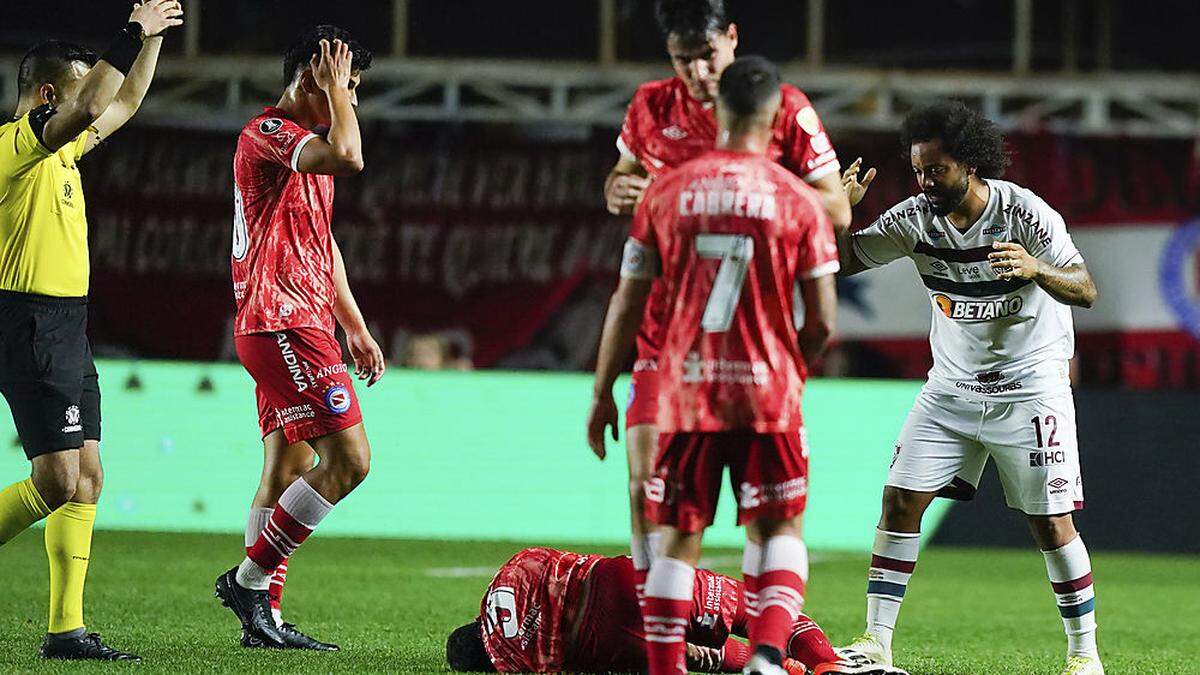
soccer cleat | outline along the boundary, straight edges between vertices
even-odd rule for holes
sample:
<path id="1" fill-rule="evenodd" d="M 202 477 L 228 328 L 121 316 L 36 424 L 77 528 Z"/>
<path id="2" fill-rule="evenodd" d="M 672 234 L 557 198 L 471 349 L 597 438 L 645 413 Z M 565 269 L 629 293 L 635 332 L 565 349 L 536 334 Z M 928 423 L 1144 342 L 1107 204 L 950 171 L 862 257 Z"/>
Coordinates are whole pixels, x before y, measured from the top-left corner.
<path id="1" fill-rule="evenodd" d="M 890 666 L 854 661 L 846 659 L 840 659 L 839 661 L 820 664 L 813 670 L 813 675 L 909 675 L 906 671 Z"/>
<path id="2" fill-rule="evenodd" d="M 340 647 L 335 644 L 322 642 L 298 630 L 292 623 L 280 623 L 278 629 L 288 649 L 296 649 L 327 652 L 339 651 Z M 242 645 L 246 647 L 254 647 L 258 645 L 249 644 L 249 634 L 243 629 Z"/>
<path id="3" fill-rule="evenodd" d="M 746 664 L 743 670 L 743 675 L 789 675 L 788 670 L 784 668 L 782 655 L 778 649 L 765 646 L 759 646 Z"/>
<path id="4" fill-rule="evenodd" d="M 290 647 L 275 623 L 270 610 L 268 593 L 265 589 L 261 591 L 244 588 L 236 582 L 236 567 L 217 577 L 214 595 L 237 616 L 243 627 L 242 645 L 248 647 L 285 649 Z"/>
<path id="5" fill-rule="evenodd" d="M 849 646 L 834 650 L 840 658 L 862 664 L 892 666 L 892 657 L 891 650 L 870 633 L 866 633 L 853 641 Z"/>
<path id="6" fill-rule="evenodd" d="M 47 634 L 40 649 L 40 656 L 45 659 L 78 660 L 123 661 L 133 661 L 140 662 L 141 658 L 134 654 L 115 649 L 105 644 L 98 633 L 90 633 L 69 637 Z"/>
<path id="7" fill-rule="evenodd" d="M 1104 669 L 1098 656 L 1070 656 L 1060 675 L 1104 675 Z"/>

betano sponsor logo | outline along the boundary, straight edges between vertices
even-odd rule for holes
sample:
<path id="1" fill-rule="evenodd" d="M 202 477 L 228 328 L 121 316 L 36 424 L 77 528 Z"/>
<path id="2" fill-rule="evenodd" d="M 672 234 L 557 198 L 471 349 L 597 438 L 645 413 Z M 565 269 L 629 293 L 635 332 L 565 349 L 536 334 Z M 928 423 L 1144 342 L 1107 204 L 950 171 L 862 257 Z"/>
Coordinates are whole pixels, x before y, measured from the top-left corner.
<path id="1" fill-rule="evenodd" d="M 970 300 L 954 299 L 944 294 L 939 293 L 932 296 L 937 307 L 945 316 L 953 320 L 964 321 L 985 321 L 1008 317 L 1019 313 L 1023 306 L 1023 298 L 1018 295 L 992 300 Z"/>

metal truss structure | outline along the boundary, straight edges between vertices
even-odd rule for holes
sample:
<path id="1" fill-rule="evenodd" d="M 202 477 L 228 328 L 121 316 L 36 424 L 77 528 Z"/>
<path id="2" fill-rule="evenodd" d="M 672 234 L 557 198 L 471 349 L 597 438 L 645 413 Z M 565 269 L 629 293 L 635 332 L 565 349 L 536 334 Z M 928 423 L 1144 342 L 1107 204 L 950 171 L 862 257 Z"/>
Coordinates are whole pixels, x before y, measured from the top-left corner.
<path id="1" fill-rule="evenodd" d="M 785 79 L 804 89 L 829 127 L 839 131 L 894 130 L 910 108 L 933 99 L 954 97 L 978 107 L 1008 130 L 1046 131 L 1075 135 L 1123 135 L 1143 137 L 1200 137 L 1200 76 L 1116 73 L 1017 77 L 1009 74 L 889 72 L 830 69 L 815 70 L 785 66 Z M 441 121 L 552 125 L 619 125 L 634 89 L 645 81 L 670 75 L 664 66 L 626 64 L 608 67 L 589 63 L 379 58 L 358 93 L 362 118 L 395 121 Z M 139 119 L 153 123 L 196 128 L 237 128 L 263 106 L 275 101 L 281 89 L 278 60 L 259 58 L 205 57 L 164 61 Z M 11 77 L 5 77 L 0 95 L 10 102 L 16 98 Z M 14 60 L 0 61 L 0 72 L 16 72 Z"/>

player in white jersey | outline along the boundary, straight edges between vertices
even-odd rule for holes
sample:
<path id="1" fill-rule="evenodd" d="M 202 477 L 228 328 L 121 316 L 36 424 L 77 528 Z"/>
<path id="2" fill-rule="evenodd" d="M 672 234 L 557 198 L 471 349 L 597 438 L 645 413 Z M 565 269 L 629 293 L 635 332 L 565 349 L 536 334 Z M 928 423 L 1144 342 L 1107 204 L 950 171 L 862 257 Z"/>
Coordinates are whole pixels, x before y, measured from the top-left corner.
<path id="1" fill-rule="evenodd" d="M 1068 639 L 1067 675 L 1103 673 L 1095 642 L 1094 593 L 1088 554 L 1070 515 L 1084 504 L 1068 365 L 1075 347 L 1070 306 L 1092 307 L 1097 291 L 1060 215 L 1030 190 L 998 178 L 1009 163 L 998 127 L 960 103 L 942 103 L 912 112 L 902 127 L 920 193 L 892 207 L 866 228 L 838 237 L 843 274 L 852 274 L 910 257 L 928 293 L 933 316 L 930 339 L 935 364 L 900 433 L 884 493 L 868 581 L 867 633 L 844 650 L 850 656 L 891 665 L 891 640 L 900 604 L 918 557 L 921 515 L 937 495 L 970 499 L 989 456 L 996 462 L 1008 505 L 1026 513 L 1034 539 L 1042 551 Z M 851 205 L 857 205 L 876 173 L 873 168 L 858 179 L 859 159 L 843 175 Z"/>

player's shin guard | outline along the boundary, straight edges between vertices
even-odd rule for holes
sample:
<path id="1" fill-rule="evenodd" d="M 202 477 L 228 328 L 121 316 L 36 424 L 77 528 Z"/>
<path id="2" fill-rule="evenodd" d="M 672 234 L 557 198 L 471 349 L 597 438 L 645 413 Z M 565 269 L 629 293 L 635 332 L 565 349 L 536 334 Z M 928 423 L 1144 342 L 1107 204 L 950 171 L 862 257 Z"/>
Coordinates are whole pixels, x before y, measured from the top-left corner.
<path id="1" fill-rule="evenodd" d="M 751 618 L 751 638 L 753 647 L 768 646 L 777 649 L 783 654 L 788 639 L 803 607 L 805 583 L 808 569 L 807 548 L 797 536 L 779 535 L 764 541 L 761 569 L 758 579 L 757 618 Z"/>
<path id="2" fill-rule="evenodd" d="M 792 628 L 791 635 L 788 639 L 785 654 L 790 657 L 802 663 L 811 670 L 820 664 L 837 661 L 838 657 L 826 635 L 817 623 L 807 616 L 801 613 Z"/>
<path id="3" fill-rule="evenodd" d="M 742 600 L 747 618 L 747 636 L 752 642 L 754 639 L 753 628 L 759 615 L 757 609 L 759 585 L 758 577 L 762 562 L 762 546 L 753 542 L 747 541 L 744 548 L 742 566 L 743 581 Z"/>
<path id="4" fill-rule="evenodd" d="M 36 522 L 50 515 L 51 513 L 30 478 L 11 485 L 0 491 L 0 547 L 4 544 Z"/>
<path id="5" fill-rule="evenodd" d="M 268 590 L 276 569 L 302 544 L 332 508 L 331 504 L 312 488 L 303 478 L 299 478 L 283 492 L 266 526 L 252 546 L 237 571 L 237 583 L 243 587 L 258 590 Z"/>
<path id="6" fill-rule="evenodd" d="M 1096 640 L 1095 595 L 1092 580 L 1090 560 L 1087 549 L 1079 536 L 1060 548 L 1043 552 L 1049 577 L 1068 640 L 1068 656 L 1097 656 Z"/>
<path id="7" fill-rule="evenodd" d="M 910 577 L 914 571 L 919 552 L 920 534 L 894 532 L 877 529 L 873 548 L 868 580 L 867 597 L 867 633 L 874 637 L 889 650 L 899 611 Z"/>
<path id="8" fill-rule="evenodd" d="M 249 512 L 245 533 L 245 546 L 248 553 L 266 527 L 273 512 L 273 507 L 252 507 Z M 286 558 L 275 570 L 269 581 L 268 591 L 271 610 L 277 625 L 282 623 L 281 602 L 288 566 L 288 562 Z"/>
<path id="9" fill-rule="evenodd" d="M 44 536 L 46 550 L 49 563 L 50 597 L 48 632 L 55 635 L 83 629 L 83 603 L 84 587 L 89 563 L 93 529 L 97 505 L 67 502 L 47 518 Z"/>
<path id="10" fill-rule="evenodd" d="M 650 675 L 681 675 L 686 673 L 686 633 L 692 604 L 695 569 L 690 565 L 677 559 L 668 557 L 659 557 L 654 559 L 647 577 L 645 601 L 642 609 L 648 666 Z"/>

